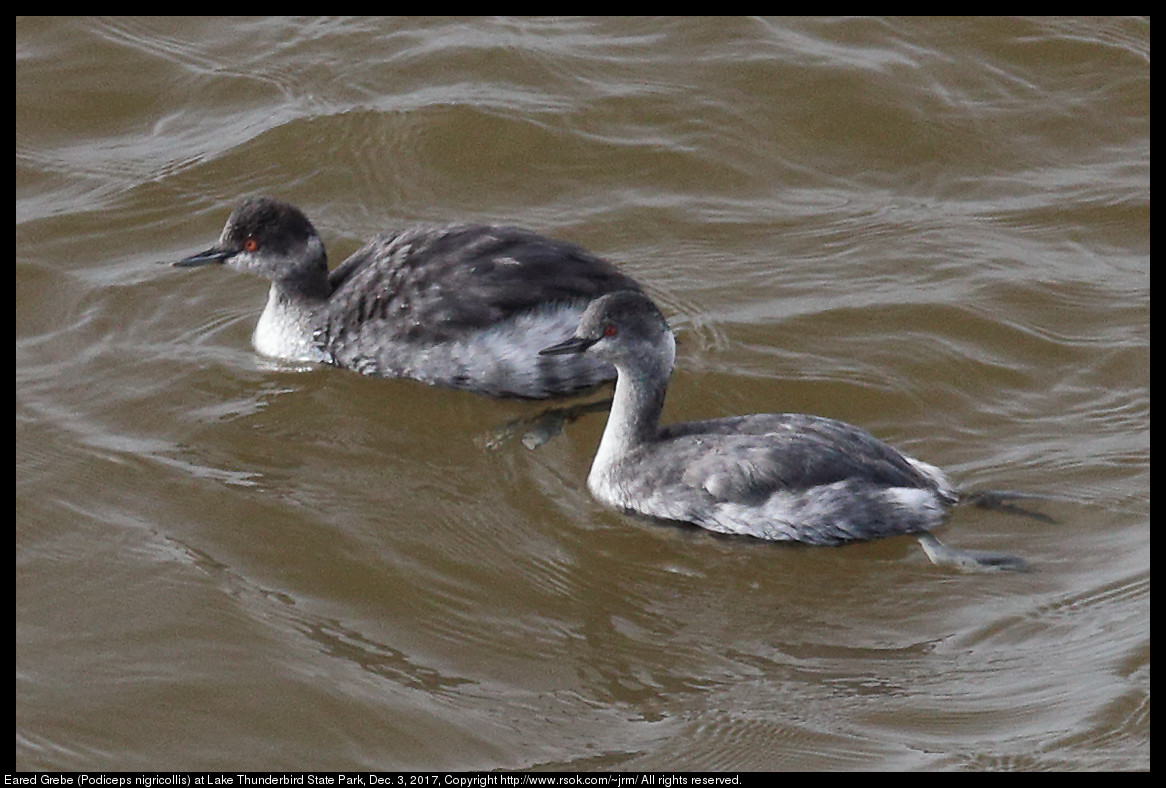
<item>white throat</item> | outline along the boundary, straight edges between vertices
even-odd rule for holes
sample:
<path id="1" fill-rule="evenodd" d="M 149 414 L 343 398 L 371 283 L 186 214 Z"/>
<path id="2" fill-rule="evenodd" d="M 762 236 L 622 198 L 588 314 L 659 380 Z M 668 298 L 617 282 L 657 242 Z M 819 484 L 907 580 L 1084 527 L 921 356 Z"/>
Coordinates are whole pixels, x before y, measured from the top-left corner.
<path id="1" fill-rule="evenodd" d="M 266 356 L 294 361 L 327 362 L 327 357 L 313 342 L 313 315 L 311 309 L 296 305 L 288 299 L 280 297 L 275 284 L 270 289 L 267 303 L 254 330 L 252 341 L 256 350 Z"/>
<path id="2" fill-rule="evenodd" d="M 641 363 L 635 371 L 627 369 L 625 364 L 617 364 L 617 378 L 610 414 L 588 477 L 588 486 L 596 497 L 619 506 L 625 505 L 612 482 L 616 475 L 614 471 L 623 458 L 640 446 L 656 437 L 659 415 L 675 356 L 675 342 L 671 333 L 666 333 L 666 346 L 643 356 L 654 360 L 650 363 Z"/>

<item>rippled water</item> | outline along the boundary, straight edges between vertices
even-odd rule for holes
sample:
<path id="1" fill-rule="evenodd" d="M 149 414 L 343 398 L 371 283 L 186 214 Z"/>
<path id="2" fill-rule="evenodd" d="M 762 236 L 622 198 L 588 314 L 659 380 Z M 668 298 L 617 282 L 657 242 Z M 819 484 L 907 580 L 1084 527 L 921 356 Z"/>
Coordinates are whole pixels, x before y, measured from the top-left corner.
<path id="1" fill-rule="evenodd" d="M 16 765 L 18 769 L 1127 769 L 1150 767 L 1149 331 L 1150 115 L 1149 20 L 425 19 L 17 19 L 16 25 Z M 303 206 L 338 262 L 376 232 L 416 222 L 507 221 L 584 244 L 646 282 L 680 333 L 668 420 L 787 409 L 856 422 L 973 487 L 1023 489 L 1048 495 L 1057 526 L 967 508 L 942 529 L 947 543 L 1025 555 L 1037 572 L 980 576 L 932 567 L 909 538 L 836 549 L 781 547 L 643 523 L 598 507 L 583 484 L 604 416 L 588 416 L 542 449 L 487 448 L 493 429 L 538 407 L 324 369 L 299 370 L 258 358 L 248 340 L 267 286 L 227 271 L 182 272 L 156 264 L 209 246 L 236 197 L 261 190 Z"/>

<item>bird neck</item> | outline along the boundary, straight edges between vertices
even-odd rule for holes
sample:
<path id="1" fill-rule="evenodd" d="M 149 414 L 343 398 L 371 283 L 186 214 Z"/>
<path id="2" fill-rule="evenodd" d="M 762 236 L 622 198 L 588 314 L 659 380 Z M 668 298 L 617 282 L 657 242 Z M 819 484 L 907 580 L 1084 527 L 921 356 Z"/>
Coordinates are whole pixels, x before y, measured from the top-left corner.
<path id="1" fill-rule="evenodd" d="M 633 370 L 617 364 L 617 377 L 611 411 L 591 471 L 591 476 L 596 479 L 602 478 L 630 452 L 636 448 L 655 441 L 659 431 L 659 420 L 663 409 L 671 367 L 671 359 L 662 359 L 646 364 L 640 364 Z"/>
<path id="2" fill-rule="evenodd" d="M 314 269 L 307 271 L 299 271 L 294 275 L 272 281 L 272 296 L 284 304 L 303 304 L 314 305 L 327 300 L 331 296 L 332 290 L 325 267 L 322 271 Z"/>
<path id="3" fill-rule="evenodd" d="M 302 252 L 297 253 L 297 262 L 282 272 L 278 278 L 273 278 L 273 293 L 286 303 L 317 304 L 328 299 L 333 291 L 329 276 L 327 257 L 323 244 L 318 237 L 314 235 L 308 239 Z"/>

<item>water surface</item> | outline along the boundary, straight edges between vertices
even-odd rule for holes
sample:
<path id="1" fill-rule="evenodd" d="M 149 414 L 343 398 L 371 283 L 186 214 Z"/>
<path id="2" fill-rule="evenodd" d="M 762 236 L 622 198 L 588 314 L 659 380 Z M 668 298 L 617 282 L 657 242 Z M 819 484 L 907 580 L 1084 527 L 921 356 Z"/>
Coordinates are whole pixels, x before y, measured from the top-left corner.
<path id="1" fill-rule="evenodd" d="M 1149 293 L 1150 76 L 1148 20 L 754 19 L 16 19 L 16 769 L 1148 769 L 1150 764 Z M 335 265 L 374 233 L 412 223 L 510 222 L 586 245 L 646 283 L 679 333 L 680 346 L 667 420 L 789 409 L 845 419 L 948 471 L 965 486 L 1046 493 L 1057 526 L 972 509 L 958 510 L 940 536 L 953 545 L 1023 554 L 1036 572 L 974 576 L 932 566 L 909 537 L 836 549 L 774 546 L 639 522 L 597 506 L 583 485 L 604 417 L 588 416 L 542 449 L 488 448 L 494 428 L 538 408 L 329 369 L 300 369 L 259 358 L 248 343 L 266 283 L 221 270 L 180 271 L 156 264 L 209 247 L 239 195 L 266 191 L 301 206 L 320 230 Z"/>

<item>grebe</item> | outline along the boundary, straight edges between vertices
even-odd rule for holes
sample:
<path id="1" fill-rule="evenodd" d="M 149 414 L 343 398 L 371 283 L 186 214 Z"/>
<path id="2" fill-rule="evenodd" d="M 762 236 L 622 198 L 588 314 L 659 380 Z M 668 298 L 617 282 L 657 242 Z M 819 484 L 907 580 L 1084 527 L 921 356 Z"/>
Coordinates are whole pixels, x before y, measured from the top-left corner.
<path id="1" fill-rule="evenodd" d="M 270 295 L 253 334 L 253 346 L 264 355 L 295 361 L 318 362 L 352 369 L 364 374 L 406 378 L 502 397 L 542 398 L 576 393 L 615 377 L 613 365 L 593 357 L 540 357 L 538 349 L 571 335 L 589 301 L 608 292 L 642 288 L 612 264 L 573 244 L 509 226 L 457 225 L 428 229 L 410 229 L 379 235 L 329 273 L 323 242 L 306 216 L 295 206 L 263 195 L 243 200 L 231 213 L 215 246 L 172 264 L 185 267 L 216 263 L 271 279 Z"/>
<path id="2" fill-rule="evenodd" d="M 587 308 L 573 337 L 544 349 L 543 355 L 585 354 L 613 364 L 618 373 L 610 415 L 587 480 L 591 493 L 605 505 L 651 517 L 692 523 L 715 532 L 827 546 L 900 534 L 921 534 L 920 540 L 932 561 L 982 569 L 1024 569 L 1024 560 L 1002 554 L 946 548 L 927 532 L 941 524 L 947 511 L 962 497 L 940 469 L 903 454 L 858 427 L 828 418 L 798 414 L 759 414 L 659 426 L 660 417 L 675 356 L 675 340 L 663 316 L 651 301 L 635 291 L 603 295 Z M 1032 515 L 1014 506 L 1008 510 Z"/>

